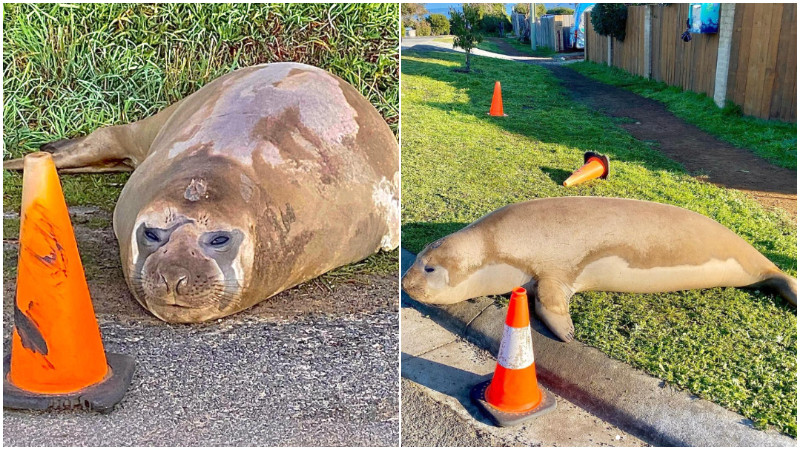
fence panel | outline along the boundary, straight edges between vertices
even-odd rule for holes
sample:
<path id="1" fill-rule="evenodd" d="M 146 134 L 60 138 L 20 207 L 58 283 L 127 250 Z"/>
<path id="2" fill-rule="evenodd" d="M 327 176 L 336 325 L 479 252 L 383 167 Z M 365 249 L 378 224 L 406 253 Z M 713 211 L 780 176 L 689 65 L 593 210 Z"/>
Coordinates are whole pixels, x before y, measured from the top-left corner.
<path id="1" fill-rule="evenodd" d="M 796 40 L 797 28 L 797 4 L 737 4 L 734 19 L 734 26 L 731 50 L 731 69 L 728 76 L 727 98 L 741 106 L 745 114 L 766 118 L 779 118 L 785 120 L 796 121 L 796 98 L 797 62 Z"/>
<path id="2" fill-rule="evenodd" d="M 735 9 L 728 76 L 727 98 L 741 107 L 745 114 L 763 118 L 775 118 L 796 122 L 797 49 L 796 45 L 797 25 L 797 4 L 781 4 L 736 4 Z M 717 58 L 719 45 L 719 34 L 692 34 L 690 42 L 684 42 L 680 37 L 685 30 L 689 9 L 689 4 L 651 5 L 651 78 L 688 90 L 714 97 Z M 644 27 L 646 6 L 629 6 L 625 42 L 613 40 L 612 65 L 637 75 L 644 75 Z M 596 34 L 591 26 L 590 13 L 586 13 L 586 59 L 600 63 L 607 63 L 607 38 Z"/>

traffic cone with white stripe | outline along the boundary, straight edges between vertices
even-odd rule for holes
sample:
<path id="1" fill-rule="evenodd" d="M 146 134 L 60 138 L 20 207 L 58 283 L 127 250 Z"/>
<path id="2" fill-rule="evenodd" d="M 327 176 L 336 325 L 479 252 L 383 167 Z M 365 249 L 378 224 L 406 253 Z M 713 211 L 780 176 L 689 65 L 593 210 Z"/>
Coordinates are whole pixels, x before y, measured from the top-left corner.
<path id="1" fill-rule="evenodd" d="M 496 369 L 493 378 L 477 385 L 470 392 L 471 399 L 499 426 L 511 426 L 554 410 L 556 406 L 556 399 L 550 392 L 538 385 L 536 374 L 526 290 L 519 286 L 512 292 L 497 361 Z"/>

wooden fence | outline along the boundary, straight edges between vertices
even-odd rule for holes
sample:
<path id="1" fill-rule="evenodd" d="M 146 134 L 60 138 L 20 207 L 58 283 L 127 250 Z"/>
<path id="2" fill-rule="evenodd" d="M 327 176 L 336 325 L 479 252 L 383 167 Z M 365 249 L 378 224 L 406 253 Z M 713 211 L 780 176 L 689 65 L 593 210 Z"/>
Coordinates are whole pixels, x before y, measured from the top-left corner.
<path id="1" fill-rule="evenodd" d="M 735 4 L 725 98 L 742 107 L 745 114 L 767 119 L 796 120 L 797 52 L 796 48 L 797 4 Z M 649 76 L 655 80 L 713 97 L 717 84 L 716 73 L 720 34 L 693 34 L 690 42 L 681 41 L 680 36 L 685 30 L 689 4 L 672 4 L 668 5 L 632 6 L 628 8 L 625 42 L 613 39 L 611 65 L 641 76 Z M 608 64 L 608 38 L 594 33 L 588 12 L 586 15 L 586 59 L 595 62 Z M 645 20 L 650 13 L 650 64 L 647 68 Z"/>
<path id="2" fill-rule="evenodd" d="M 574 16 L 570 15 L 554 15 L 536 19 L 536 43 L 537 47 L 549 48 L 557 52 L 565 50 L 563 43 L 563 34 L 565 29 L 574 27 Z M 514 32 L 518 36 L 529 36 L 530 30 L 530 21 L 524 14 L 513 13 L 511 17 L 512 25 Z"/>

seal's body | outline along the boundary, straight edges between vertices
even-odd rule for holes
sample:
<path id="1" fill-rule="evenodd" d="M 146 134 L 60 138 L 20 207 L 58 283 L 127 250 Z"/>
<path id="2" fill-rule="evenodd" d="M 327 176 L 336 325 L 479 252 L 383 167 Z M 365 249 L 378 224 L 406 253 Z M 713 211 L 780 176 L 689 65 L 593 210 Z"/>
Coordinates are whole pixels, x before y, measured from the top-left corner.
<path id="1" fill-rule="evenodd" d="M 123 272 L 133 296 L 157 317 L 170 322 L 193 322 L 207 320 L 235 313 L 286 289 L 335 268 L 399 246 L 399 151 L 395 137 L 375 108 L 348 83 L 320 69 L 297 63 L 275 63 L 239 69 L 215 80 L 188 97 L 149 118 L 131 124 L 100 129 L 83 138 L 58 141 L 42 147 L 53 152 L 57 167 L 64 172 L 134 171 L 122 191 L 114 212 L 114 231 L 119 242 Z M 5 168 L 17 168 L 17 160 L 5 162 Z"/>
<path id="2" fill-rule="evenodd" d="M 459 231 L 430 244 L 421 252 L 403 279 L 403 288 L 411 297 L 427 303 L 450 304 L 479 296 L 507 293 L 517 286 L 525 285 L 536 293 L 535 311 L 544 322 L 561 340 L 572 340 L 574 329 L 568 310 L 569 298 L 578 291 L 608 291 L 648 293 L 717 287 L 770 287 L 796 306 L 796 280 L 782 272 L 748 243 L 720 224 L 702 215 L 674 206 L 629 199 L 586 197 L 565 197 L 534 200 L 500 208 Z"/>

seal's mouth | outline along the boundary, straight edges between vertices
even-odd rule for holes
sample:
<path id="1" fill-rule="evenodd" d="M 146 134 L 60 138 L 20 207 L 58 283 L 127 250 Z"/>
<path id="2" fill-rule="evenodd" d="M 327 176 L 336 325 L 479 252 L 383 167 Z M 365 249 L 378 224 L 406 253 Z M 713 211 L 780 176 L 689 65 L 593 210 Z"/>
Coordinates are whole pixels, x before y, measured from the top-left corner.
<path id="1" fill-rule="evenodd" d="M 195 306 L 171 305 L 157 304 L 147 303 L 146 308 L 154 315 L 164 321 L 171 323 L 196 323 L 215 319 L 227 315 L 214 306 L 205 306 L 201 307 Z"/>

